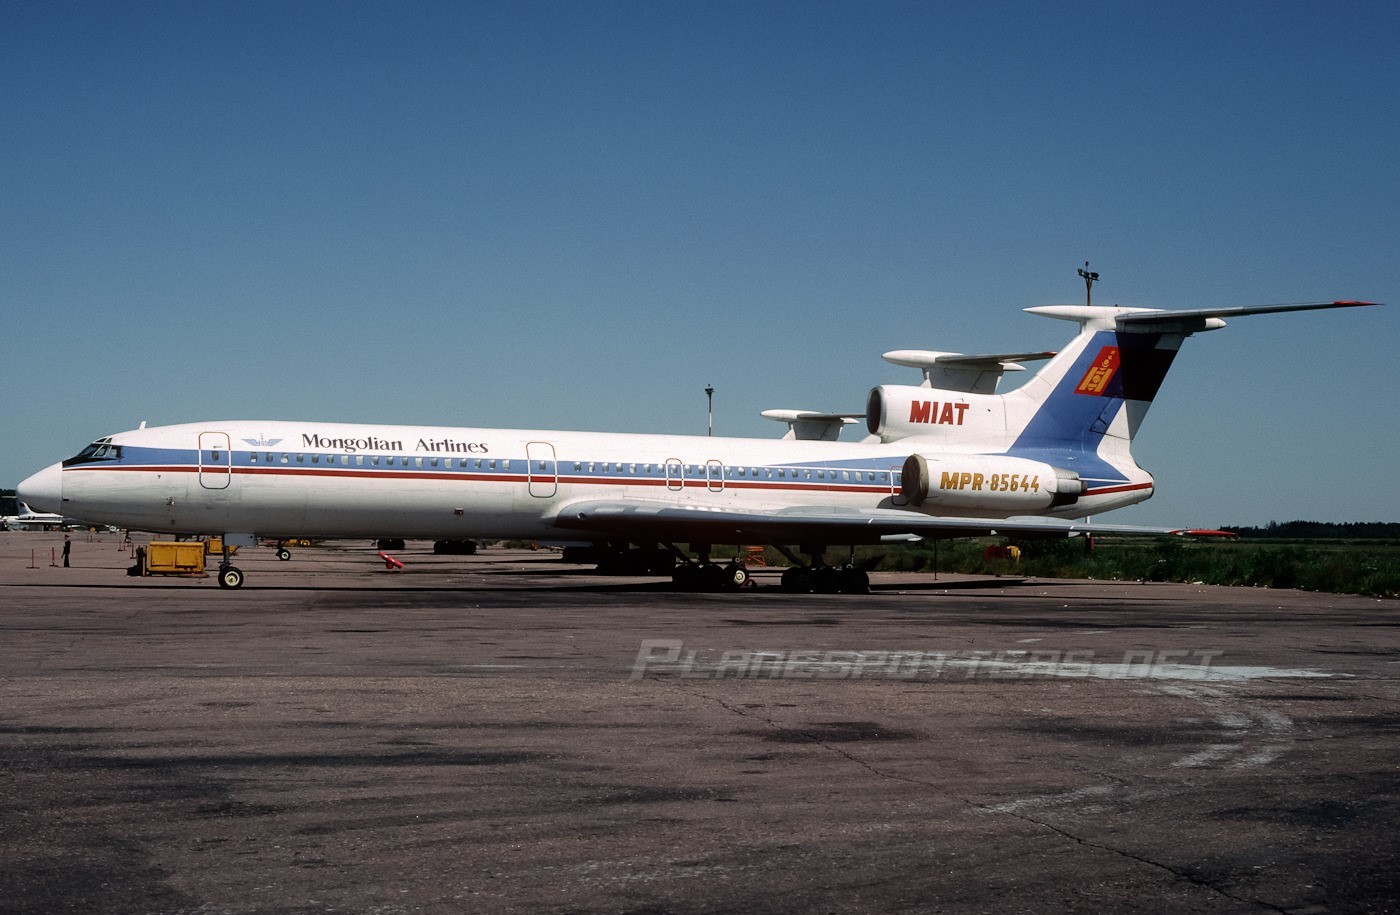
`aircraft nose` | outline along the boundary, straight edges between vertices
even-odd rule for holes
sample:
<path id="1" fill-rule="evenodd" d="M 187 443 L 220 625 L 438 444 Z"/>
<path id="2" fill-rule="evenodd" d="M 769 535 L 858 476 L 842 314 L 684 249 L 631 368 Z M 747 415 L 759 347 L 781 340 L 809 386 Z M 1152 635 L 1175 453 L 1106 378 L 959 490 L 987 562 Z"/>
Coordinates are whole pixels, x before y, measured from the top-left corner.
<path id="1" fill-rule="evenodd" d="M 56 463 L 34 474 L 21 482 L 17 487 L 16 500 L 24 503 L 34 510 L 61 514 L 63 509 L 61 493 L 62 485 L 62 465 Z"/>

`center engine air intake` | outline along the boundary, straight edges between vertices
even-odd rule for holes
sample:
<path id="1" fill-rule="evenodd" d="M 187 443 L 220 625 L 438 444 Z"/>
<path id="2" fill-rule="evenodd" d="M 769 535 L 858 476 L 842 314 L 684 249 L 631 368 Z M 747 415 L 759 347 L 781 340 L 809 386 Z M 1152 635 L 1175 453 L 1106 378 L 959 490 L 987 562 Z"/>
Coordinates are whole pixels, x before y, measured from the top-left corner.
<path id="1" fill-rule="evenodd" d="M 1086 488 L 1077 473 L 1036 461 L 1021 458 L 954 454 L 931 456 L 911 454 L 904 463 L 902 473 L 902 493 L 911 505 L 922 507 L 985 509 L 991 511 L 1026 512 L 1074 504 Z"/>

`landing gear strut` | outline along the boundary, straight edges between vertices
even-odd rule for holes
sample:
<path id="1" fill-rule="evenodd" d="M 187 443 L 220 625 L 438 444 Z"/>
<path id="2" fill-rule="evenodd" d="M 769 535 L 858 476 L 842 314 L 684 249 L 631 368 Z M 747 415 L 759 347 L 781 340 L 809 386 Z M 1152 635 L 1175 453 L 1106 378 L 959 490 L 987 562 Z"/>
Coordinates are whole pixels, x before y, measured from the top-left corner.
<path id="1" fill-rule="evenodd" d="M 221 560 L 217 575 L 217 580 L 220 588 L 235 589 L 241 588 L 244 582 L 244 575 L 242 571 L 231 564 L 228 543 L 228 537 L 226 533 L 223 538 L 223 548 Z"/>

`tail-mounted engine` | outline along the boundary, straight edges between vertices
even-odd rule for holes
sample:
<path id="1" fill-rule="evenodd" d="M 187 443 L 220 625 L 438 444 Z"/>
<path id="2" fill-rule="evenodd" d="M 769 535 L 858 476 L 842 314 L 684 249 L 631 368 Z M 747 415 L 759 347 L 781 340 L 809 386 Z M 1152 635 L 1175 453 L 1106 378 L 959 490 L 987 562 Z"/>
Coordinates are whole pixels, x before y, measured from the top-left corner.
<path id="1" fill-rule="evenodd" d="M 903 496 L 914 506 L 930 508 L 962 508 L 1013 513 L 1022 513 L 1074 504 L 1086 488 L 1077 473 L 1040 462 L 1020 458 L 956 454 L 932 455 L 911 454 L 903 464 L 902 479 Z"/>
<path id="2" fill-rule="evenodd" d="M 1004 432 L 1003 403 L 1001 396 L 963 393 L 918 386 L 882 385 L 871 390 L 867 403 L 866 422 L 870 433 L 887 442 L 911 436 L 955 435 L 963 441 Z"/>

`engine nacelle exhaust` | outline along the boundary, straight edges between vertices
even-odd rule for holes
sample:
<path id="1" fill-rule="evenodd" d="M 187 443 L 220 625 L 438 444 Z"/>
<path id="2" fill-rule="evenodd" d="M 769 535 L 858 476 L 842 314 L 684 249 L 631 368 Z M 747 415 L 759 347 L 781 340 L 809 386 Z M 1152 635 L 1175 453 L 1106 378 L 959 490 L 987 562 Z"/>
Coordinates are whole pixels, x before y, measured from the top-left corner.
<path id="1" fill-rule="evenodd" d="M 1020 513 L 1074 504 L 1085 491 L 1085 485 L 1076 473 L 1041 462 L 1011 457 L 947 454 L 931 456 L 911 454 L 904 463 L 902 474 L 902 492 L 909 503 L 918 507 L 963 508 Z"/>

